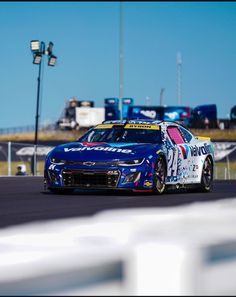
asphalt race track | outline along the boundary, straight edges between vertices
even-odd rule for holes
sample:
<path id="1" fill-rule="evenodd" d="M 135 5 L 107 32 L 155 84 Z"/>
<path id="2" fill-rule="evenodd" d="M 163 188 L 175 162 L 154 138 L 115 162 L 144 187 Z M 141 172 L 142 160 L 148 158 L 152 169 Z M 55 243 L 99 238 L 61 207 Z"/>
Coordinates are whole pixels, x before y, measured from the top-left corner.
<path id="1" fill-rule="evenodd" d="M 74 193 L 70 195 L 61 195 L 52 194 L 44 190 L 42 177 L 20 177 L 0 177 L 0 228 L 19 224 L 29 222 L 72 217 L 90 216 L 102 210 L 122 208 L 149 207 L 168 207 L 197 202 L 211 201 L 229 198 L 236 198 L 236 180 L 226 181 L 217 181 L 214 185 L 214 190 L 210 193 L 205 194 L 201 193 L 188 193 L 184 191 L 180 191 L 176 193 L 170 192 L 160 196 L 148 193 L 130 193 L 118 192 L 114 193 L 98 192 L 89 193 L 82 191 Z"/>

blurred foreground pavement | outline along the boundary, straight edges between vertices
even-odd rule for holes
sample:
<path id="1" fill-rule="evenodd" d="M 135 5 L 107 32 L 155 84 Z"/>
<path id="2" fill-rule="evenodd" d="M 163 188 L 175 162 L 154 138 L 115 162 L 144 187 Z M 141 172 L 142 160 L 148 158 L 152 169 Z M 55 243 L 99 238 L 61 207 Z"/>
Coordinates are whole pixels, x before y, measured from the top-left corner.
<path id="1" fill-rule="evenodd" d="M 223 201 L 199 203 L 165 209 L 136 209 L 104 211 L 90 218 L 57 220 L 39 223 L 32 223 L 0 230 L 0 295 L 58 295 L 104 295 L 236 295 L 236 199 L 229 199 Z"/>

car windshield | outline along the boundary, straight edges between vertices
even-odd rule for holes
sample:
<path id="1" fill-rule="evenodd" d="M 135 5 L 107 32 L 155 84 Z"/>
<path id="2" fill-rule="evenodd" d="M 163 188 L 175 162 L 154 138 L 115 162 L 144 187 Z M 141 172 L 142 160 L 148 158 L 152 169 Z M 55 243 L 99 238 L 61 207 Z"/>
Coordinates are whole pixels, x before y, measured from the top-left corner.
<path id="1" fill-rule="evenodd" d="M 117 142 L 128 143 L 161 143 L 161 130 L 157 129 L 141 129 L 118 127 L 114 127 L 110 128 L 95 128 L 89 131 L 77 141 L 82 142 L 100 142 L 113 143 Z"/>

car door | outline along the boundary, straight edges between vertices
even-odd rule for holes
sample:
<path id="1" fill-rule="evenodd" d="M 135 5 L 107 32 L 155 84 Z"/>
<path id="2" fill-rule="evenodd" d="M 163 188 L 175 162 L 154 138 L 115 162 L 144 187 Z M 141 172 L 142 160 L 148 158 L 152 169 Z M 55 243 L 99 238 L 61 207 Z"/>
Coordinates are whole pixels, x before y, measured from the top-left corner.
<path id="1" fill-rule="evenodd" d="M 172 148 L 168 150 L 168 158 L 167 175 L 167 179 L 168 179 L 170 183 L 179 183 L 183 184 L 187 182 L 188 180 L 188 173 L 189 175 L 188 164 L 189 144 L 186 140 L 184 136 L 178 126 L 168 126 L 167 131 L 169 137 L 173 144 Z"/>

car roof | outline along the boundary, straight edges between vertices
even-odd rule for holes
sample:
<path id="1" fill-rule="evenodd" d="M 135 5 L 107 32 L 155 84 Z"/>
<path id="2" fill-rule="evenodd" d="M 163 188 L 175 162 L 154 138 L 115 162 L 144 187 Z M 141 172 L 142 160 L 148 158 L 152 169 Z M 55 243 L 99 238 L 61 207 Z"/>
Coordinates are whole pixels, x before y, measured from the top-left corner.
<path id="1" fill-rule="evenodd" d="M 173 125 L 183 126 L 179 123 L 174 121 L 169 121 L 155 120 L 145 119 L 143 120 L 140 119 L 136 120 L 122 120 L 124 121 L 119 120 L 103 121 L 102 124 L 135 124 L 155 125 L 168 125 L 166 126 Z"/>

